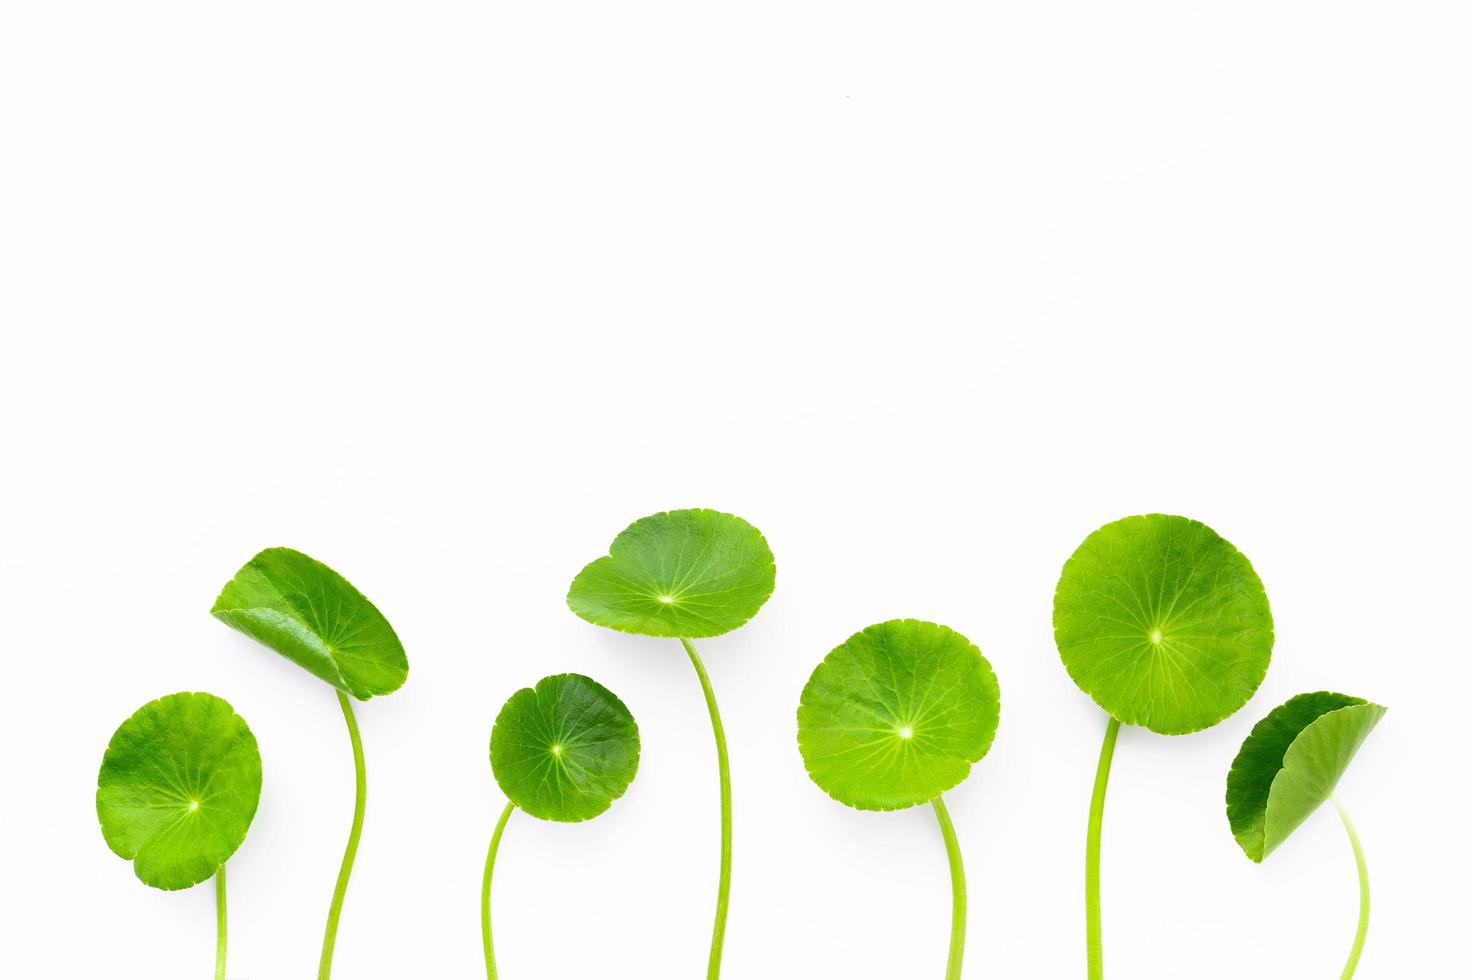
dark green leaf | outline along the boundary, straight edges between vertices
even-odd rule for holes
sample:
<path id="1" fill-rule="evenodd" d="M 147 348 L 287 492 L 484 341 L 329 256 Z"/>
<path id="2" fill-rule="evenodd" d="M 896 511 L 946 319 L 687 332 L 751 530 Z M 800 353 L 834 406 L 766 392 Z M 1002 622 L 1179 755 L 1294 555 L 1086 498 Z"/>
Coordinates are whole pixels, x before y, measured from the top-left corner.
<path id="1" fill-rule="evenodd" d="M 1227 814 L 1234 836 L 1247 856 L 1259 863 L 1277 847 L 1329 797 L 1357 751 L 1387 709 L 1359 698 L 1328 692 L 1316 692 L 1296 696 L 1270 712 L 1246 737 L 1227 777 Z"/>
<path id="2" fill-rule="evenodd" d="M 493 726 L 489 754 L 495 777 L 502 790 L 515 805 L 538 818 L 564 822 L 584 821 L 602 813 L 627 790 L 637 771 L 640 748 L 638 728 L 629 710 L 613 693 L 590 678 L 573 673 L 544 677 L 535 687 L 519 690 L 506 701 Z"/>

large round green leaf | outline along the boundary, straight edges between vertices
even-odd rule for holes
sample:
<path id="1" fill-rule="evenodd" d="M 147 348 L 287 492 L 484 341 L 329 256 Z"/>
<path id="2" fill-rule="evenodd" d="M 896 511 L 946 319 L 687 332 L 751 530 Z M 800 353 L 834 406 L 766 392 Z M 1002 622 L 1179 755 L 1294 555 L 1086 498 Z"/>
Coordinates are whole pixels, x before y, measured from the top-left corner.
<path id="1" fill-rule="evenodd" d="M 1272 616 L 1264 588 L 1246 557 L 1204 524 L 1182 517 L 1156 514 L 1126 518 L 1106 525 L 1089 535 L 1064 566 L 1054 597 L 1054 636 L 1065 667 L 1075 682 L 1115 719 L 1166 734 L 1182 734 L 1208 728 L 1234 713 L 1249 700 L 1265 676 L 1274 639 Z"/>
<path id="2" fill-rule="evenodd" d="M 816 667 L 803 691 L 797 715 L 799 746 L 807 771 L 816 784 L 839 802 L 864 810 L 894 810 L 927 802 L 961 782 L 991 746 L 999 720 L 999 687 L 993 671 L 977 647 L 960 634 L 944 626 L 916 620 L 895 620 L 868 627 L 838 646 Z"/>
<path id="3" fill-rule="evenodd" d="M 1248 857 L 1259 863 L 1277 847 L 1329 797 L 1357 751 L 1387 709 L 1359 698 L 1328 692 L 1316 692 L 1295 696 L 1268 714 L 1246 737 L 1227 777 L 1227 814 L 1234 837 Z"/>
<path id="4" fill-rule="evenodd" d="M 724 634 L 748 622 L 772 594 L 776 570 L 772 554 L 761 532 L 741 518 L 704 508 L 660 513 L 636 521 L 614 539 L 609 554 L 588 564 L 572 581 L 567 600 L 571 609 L 584 620 L 620 631 L 652 636 L 697 638 Z"/>
<path id="5" fill-rule="evenodd" d="M 133 861 L 136 875 L 147 884 L 167 891 L 186 888 L 211 878 L 242 843 L 256 811 L 261 791 L 262 768 L 256 740 L 243 720 L 226 701 L 207 693 L 178 693 L 145 704 L 116 730 L 105 752 L 98 778 L 96 809 L 105 841 L 118 856 Z"/>
<path id="6" fill-rule="evenodd" d="M 405 652 L 394 630 L 377 608 L 342 576 L 324 564 L 300 552 L 285 548 L 270 548 L 254 556 L 225 586 L 210 612 L 220 620 L 278 652 L 345 693 L 362 700 L 396 691 L 405 681 L 409 670 Z"/>
<path id="7" fill-rule="evenodd" d="M 564 822 L 584 821 L 602 813 L 627 790 L 637 771 L 640 748 L 638 727 L 627 707 L 611 691 L 584 675 L 563 674 L 544 678 L 533 688 L 520 689 L 507 700 L 493 726 L 490 744 L 490 758 L 494 775 L 503 792 L 515 805 L 538 818 Z"/>

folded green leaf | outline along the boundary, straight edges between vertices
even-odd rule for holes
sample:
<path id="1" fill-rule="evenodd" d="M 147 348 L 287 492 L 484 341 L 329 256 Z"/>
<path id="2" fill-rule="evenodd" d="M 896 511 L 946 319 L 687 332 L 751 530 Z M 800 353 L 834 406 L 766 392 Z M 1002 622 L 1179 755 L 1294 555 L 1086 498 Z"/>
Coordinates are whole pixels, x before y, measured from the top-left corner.
<path id="1" fill-rule="evenodd" d="M 178 693 L 147 703 L 125 721 L 110 739 L 98 776 L 96 808 L 103 836 L 115 854 L 134 863 L 135 874 L 147 885 L 166 890 L 185 889 L 211 878 L 242 844 L 259 803 L 263 772 L 256 741 L 243 719 L 224 700 L 207 693 Z"/>
<path id="2" fill-rule="evenodd" d="M 1329 692 L 1316 692 L 1295 696 L 1268 714 L 1246 737 L 1227 777 L 1227 814 L 1233 835 L 1247 856 L 1258 863 L 1271 853 L 1328 798 L 1363 742 L 1387 710 L 1360 698 Z"/>
<path id="3" fill-rule="evenodd" d="M 774 591 L 775 561 L 762 533 L 741 518 L 704 508 L 660 513 L 636 521 L 614 539 L 609 554 L 588 564 L 573 580 L 567 600 L 574 613 L 591 623 L 629 633 L 666 637 L 700 638 L 725 634 L 750 620 Z"/>
<path id="4" fill-rule="evenodd" d="M 960 634 L 944 626 L 916 620 L 895 620 L 868 627 L 838 646 L 816 667 L 803 691 L 797 715 L 799 748 L 812 781 L 841 803 L 865 810 L 893 810 L 928 802 L 962 781 L 991 746 L 999 720 L 999 687 L 993 671 L 977 647 Z"/>
<path id="5" fill-rule="evenodd" d="M 285 548 L 270 548 L 254 556 L 225 586 L 210 612 L 222 622 L 264 644 L 345 693 L 361 700 L 396 691 L 406 680 L 408 669 L 406 654 L 394 630 L 377 608 L 342 576 L 324 564 L 300 552 Z"/>
<path id="6" fill-rule="evenodd" d="M 495 779 L 514 805 L 541 819 L 566 822 L 584 821 L 602 813 L 627 790 L 637 771 L 640 748 L 638 727 L 627 707 L 608 689 L 582 674 L 558 674 L 541 679 L 534 688 L 520 689 L 507 700 L 493 726 L 489 754 Z"/>
<path id="7" fill-rule="evenodd" d="M 1165 734 L 1182 734 L 1210 727 L 1237 711 L 1255 693 L 1268 667 L 1274 636 L 1271 612 L 1263 586 L 1246 557 L 1204 524 L 1181 517 L 1157 514 L 1127 518 L 1108 524 L 1089 535 L 1064 566 L 1053 601 L 1056 644 L 1072 680 L 1114 718 Z"/>

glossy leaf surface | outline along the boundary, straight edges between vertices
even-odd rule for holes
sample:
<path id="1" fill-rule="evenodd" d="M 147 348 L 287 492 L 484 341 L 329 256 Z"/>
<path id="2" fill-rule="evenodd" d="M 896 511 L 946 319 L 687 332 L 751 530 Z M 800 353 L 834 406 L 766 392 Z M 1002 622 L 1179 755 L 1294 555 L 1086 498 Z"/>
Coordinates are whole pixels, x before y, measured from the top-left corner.
<path id="1" fill-rule="evenodd" d="M 584 675 L 564 674 L 545 677 L 533 688 L 520 689 L 508 699 L 493 725 L 489 754 L 496 781 L 514 805 L 541 819 L 566 822 L 584 821 L 602 813 L 627 790 L 637 771 L 640 750 L 639 731 L 630 711 L 611 691 Z"/>
<path id="2" fill-rule="evenodd" d="M 863 810 L 893 810 L 927 802 L 961 782 L 991 746 L 999 721 L 999 689 L 995 675 L 977 647 L 953 629 L 920 620 L 895 620 L 868 627 L 838 646 L 816 667 L 803 691 L 797 717 L 799 747 L 808 772 L 816 784 L 838 801 Z"/>
<path id="3" fill-rule="evenodd" d="M 397 690 L 406 680 L 408 669 L 406 654 L 394 630 L 377 608 L 342 576 L 324 564 L 300 552 L 285 548 L 270 548 L 254 556 L 223 589 L 210 612 L 220 620 L 269 647 L 345 693 L 362 700 Z"/>
<path id="4" fill-rule="evenodd" d="M 1227 779 L 1227 814 L 1234 836 L 1247 856 L 1258 863 L 1271 853 L 1329 797 L 1358 750 L 1387 709 L 1359 698 L 1328 692 L 1297 695 L 1272 711 L 1252 729 L 1235 759 Z"/>
<path id="5" fill-rule="evenodd" d="M 744 624 L 756 614 L 774 590 L 775 561 L 765 539 L 757 529 L 739 517 L 705 509 L 667 511 L 637 520 L 614 539 L 609 554 L 590 563 L 575 578 L 568 593 L 568 605 L 578 616 L 594 624 L 629 633 L 666 637 L 700 638 L 724 634 Z"/>
<path id="6" fill-rule="evenodd" d="M 121 725 L 109 741 L 98 776 L 96 809 L 103 836 L 114 853 L 133 862 L 138 879 L 156 888 L 171 890 L 186 888 L 210 879 L 243 842 L 257 808 L 262 784 L 262 768 L 256 740 L 243 719 L 224 700 L 206 693 L 177 693 L 144 705 Z"/>
<path id="7" fill-rule="evenodd" d="M 1067 671 L 1080 688 L 1116 719 L 1167 734 L 1182 734 L 1208 728 L 1234 713 L 1249 700 L 1266 674 L 1274 638 L 1272 615 L 1264 588 L 1246 557 L 1207 526 L 1183 517 L 1156 514 L 1126 518 L 1106 525 L 1089 535 L 1064 566 L 1055 594 L 1053 621 L 1057 646 Z"/>

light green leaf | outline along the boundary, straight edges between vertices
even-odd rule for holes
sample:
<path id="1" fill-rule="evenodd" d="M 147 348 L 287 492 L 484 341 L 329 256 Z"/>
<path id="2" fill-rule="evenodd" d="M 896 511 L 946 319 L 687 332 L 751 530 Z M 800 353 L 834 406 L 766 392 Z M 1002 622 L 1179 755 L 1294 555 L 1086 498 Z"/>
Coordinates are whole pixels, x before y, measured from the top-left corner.
<path id="1" fill-rule="evenodd" d="M 993 671 L 977 647 L 960 634 L 944 626 L 916 620 L 894 620 L 868 627 L 838 646 L 816 667 L 803 691 L 797 715 L 799 745 L 809 776 L 827 793 L 843 804 L 866 810 L 894 810 L 927 802 L 961 782 L 991 746 L 999 720 L 999 687 Z"/>
<path id="2" fill-rule="evenodd" d="M 207 693 L 178 693 L 145 704 L 116 730 L 105 752 L 98 778 L 96 808 L 103 836 L 115 854 L 134 863 L 135 873 L 147 885 L 167 890 L 184 889 L 211 878 L 242 843 L 258 806 L 263 772 L 255 738 L 244 721 L 226 701 Z"/>
<path id="3" fill-rule="evenodd" d="M 271 548 L 258 553 L 226 584 L 210 612 L 220 620 L 264 644 L 345 693 L 362 700 L 396 691 L 405 681 L 409 670 L 405 652 L 394 630 L 377 608 L 339 573 L 303 553 L 285 548 Z"/>
<path id="4" fill-rule="evenodd" d="M 700 638 L 724 634 L 750 621 L 773 592 L 775 575 L 774 557 L 760 532 L 741 518 L 707 509 L 665 511 L 634 522 L 614 539 L 608 555 L 589 563 L 573 581 L 566 601 L 575 614 L 594 624 L 629 633 L 666 637 Z"/>
<path id="5" fill-rule="evenodd" d="M 492 727 L 490 758 L 497 784 L 516 806 L 541 819 L 565 822 L 585 821 L 602 813 L 626 791 L 636 774 L 640 749 L 638 727 L 625 705 L 611 691 L 584 675 L 560 674 L 541 679 L 534 688 L 520 689 L 508 699 Z"/>
<path id="6" fill-rule="evenodd" d="M 1155 514 L 1127 518 L 1108 524 L 1089 535 L 1065 564 L 1054 597 L 1055 640 L 1066 669 L 1077 685 L 1117 720 L 1167 734 L 1184 734 L 1213 726 L 1242 707 L 1259 687 L 1268 666 L 1274 637 L 1270 607 L 1262 585 L 1246 557 L 1204 524 L 1182 517 Z"/>
<path id="7" fill-rule="evenodd" d="M 1247 856 L 1258 863 L 1271 853 L 1328 798 L 1363 742 L 1387 710 L 1383 707 L 1358 698 L 1330 692 L 1299 694 L 1275 709 L 1253 728 L 1234 760 L 1227 779 L 1227 814 L 1233 834 Z"/>

